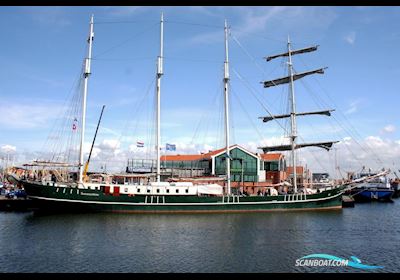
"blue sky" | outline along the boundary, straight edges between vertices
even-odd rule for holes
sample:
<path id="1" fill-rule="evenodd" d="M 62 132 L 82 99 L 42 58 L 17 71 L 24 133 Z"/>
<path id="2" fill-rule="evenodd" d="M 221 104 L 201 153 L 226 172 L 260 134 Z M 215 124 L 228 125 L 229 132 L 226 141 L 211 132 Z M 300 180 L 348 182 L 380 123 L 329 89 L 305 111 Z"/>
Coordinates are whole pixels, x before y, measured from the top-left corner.
<path id="1" fill-rule="evenodd" d="M 298 118 L 299 141 L 340 140 L 337 150 L 337 158 L 343 170 L 357 170 L 362 166 L 400 168 L 400 140 L 398 116 L 399 88 L 397 81 L 400 71 L 396 58 L 400 41 L 400 7 L 190 7 L 1 7 L 0 12 L 0 34 L 3 39 L 0 55 L 0 102 L 2 113 L 0 121 L 0 143 L 2 159 L 9 152 L 17 163 L 32 160 L 45 150 L 44 144 L 52 127 L 58 123 L 85 56 L 89 17 L 93 13 L 95 21 L 92 72 L 89 82 L 86 143 L 85 150 L 89 149 L 102 105 L 106 107 L 93 156 L 94 164 L 108 163 L 122 168 L 126 159 L 144 156 L 145 149 L 134 148 L 136 141 L 144 141 L 147 148 L 154 144 L 151 129 L 154 99 L 154 81 L 159 44 L 159 17 L 163 10 L 165 19 L 164 48 L 164 75 L 162 79 L 162 143 L 176 143 L 178 153 L 194 153 L 222 147 L 224 143 L 222 116 L 222 87 L 224 52 L 223 22 L 226 18 L 231 29 L 229 43 L 231 74 L 231 142 L 239 144 L 255 152 L 259 145 L 282 143 L 283 129 L 275 123 L 263 124 L 257 117 L 268 115 L 263 106 L 275 114 L 285 113 L 288 86 L 263 89 L 260 81 L 282 77 L 286 70 L 284 60 L 277 59 L 267 63 L 262 57 L 286 51 L 286 36 L 290 35 L 294 49 L 319 44 L 318 51 L 293 57 L 296 72 L 328 67 L 325 74 L 307 77 L 294 83 L 298 112 L 331 108 L 336 110 L 332 118 L 320 116 Z M 316 171 L 329 170 L 334 173 L 334 153 L 311 149 L 300 152 L 302 163 L 310 166 Z M 262 106 L 254 96 L 263 102 Z"/>

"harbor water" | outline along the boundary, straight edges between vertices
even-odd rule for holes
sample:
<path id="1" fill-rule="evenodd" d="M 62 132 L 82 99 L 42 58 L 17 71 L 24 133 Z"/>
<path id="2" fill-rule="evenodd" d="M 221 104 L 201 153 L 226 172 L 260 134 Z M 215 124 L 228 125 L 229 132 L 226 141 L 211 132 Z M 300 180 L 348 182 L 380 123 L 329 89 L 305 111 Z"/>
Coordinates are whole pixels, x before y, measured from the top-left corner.
<path id="1" fill-rule="evenodd" d="M 0 272 L 255 272 L 400 272 L 400 200 L 393 203 L 374 203 L 356 204 L 355 208 L 346 208 L 336 211 L 263 213 L 223 214 L 142 214 L 52 214 L 0 212 Z M 355 267 L 312 266 L 296 266 L 296 260 L 310 254 L 328 254 L 347 259 L 354 255 L 364 264 L 384 267 L 368 271 Z"/>

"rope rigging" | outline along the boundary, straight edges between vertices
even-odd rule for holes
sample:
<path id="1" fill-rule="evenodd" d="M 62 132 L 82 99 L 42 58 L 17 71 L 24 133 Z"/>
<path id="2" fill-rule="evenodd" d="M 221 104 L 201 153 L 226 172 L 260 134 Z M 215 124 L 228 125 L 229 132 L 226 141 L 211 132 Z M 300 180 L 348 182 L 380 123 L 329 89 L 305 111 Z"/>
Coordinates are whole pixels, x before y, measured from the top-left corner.
<path id="1" fill-rule="evenodd" d="M 383 161 L 366 142 L 364 147 L 356 138 L 362 139 L 362 138 L 358 131 L 354 127 L 344 113 L 340 109 L 336 111 L 339 113 L 338 116 L 332 115 L 333 118 L 337 123 L 347 134 L 351 136 L 354 141 L 363 151 L 367 153 L 371 153 L 374 157 L 374 159 L 378 164 L 383 165 Z M 317 94 L 315 94 L 305 81 L 301 80 L 301 81 L 308 91 L 310 93 L 314 96 L 314 101 L 317 102 L 317 99 L 324 107 L 328 104 Z M 318 80 L 316 80 L 322 91 L 329 99 L 336 108 L 339 108 L 329 94 L 321 84 Z M 344 123 L 337 117 L 341 116 L 343 120 L 344 118 Z M 347 149 L 354 155 L 352 151 L 346 146 Z M 344 124 L 348 123 L 348 129 Z M 307 64 L 304 61 L 301 62 L 305 65 Z M 358 160 L 357 157 L 354 158 Z"/>

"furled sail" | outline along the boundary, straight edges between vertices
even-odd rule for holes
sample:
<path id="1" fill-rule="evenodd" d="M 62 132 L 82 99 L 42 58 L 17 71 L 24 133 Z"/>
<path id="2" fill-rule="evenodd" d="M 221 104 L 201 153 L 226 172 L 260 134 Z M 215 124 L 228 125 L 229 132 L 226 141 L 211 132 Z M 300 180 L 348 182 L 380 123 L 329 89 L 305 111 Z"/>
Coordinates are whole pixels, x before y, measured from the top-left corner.
<path id="1" fill-rule="evenodd" d="M 292 56 L 293 55 L 300 54 L 309 52 L 316 51 L 319 45 L 318 45 L 306 48 L 304 48 L 299 50 L 295 50 L 290 52 Z M 266 61 L 269 61 L 276 58 L 281 57 L 288 56 L 289 54 L 289 52 L 285 52 L 287 53 L 284 53 L 267 57 L 265 57 Z"/>
<path id="2" fill-rule="evenodd" d="M 336 111 L 334 110 L 325 110 L 321 111 L 308 112 L 298 113 L 294 114 L 297 116 L 312 115 L 317 115 L 315 114 L 322 115 L 331 116 L 331 112 Z M 263 120 L 263 122 L 267 122 L 272 120 L 275 119 L 289 118 L 292 115 L 290 114 L 284 114 L 282 115 L 276 115 L 272 116 L 260 117 L 258 118 Z"/>
<path id="3" fill-rule="evenodd" d="M 338 143 L 340 141 L 332 141 L 328 142 L 324 142 L 310 143 L 297 144 L 295 145 L 295 149 L 299 149 L 301 148 L 313 146 L 323 148 L 329 151 L 334 143 Z M 290 145 L 279 145 L 279 146 L 259 147 L 259 149 L 262 149 L 264 153 L 266 153 L 272 151 L 287 151 L 292 149 L 292 146 Z"/>
<path id="4" fill-rule="evenodd" d="M 263 83 L 265 88 L 282 84 L 289 83 L 290 81 L 290 76 L 288 76 L 286 77 L 277 79 L 269 81 L 265 81 L 261 83 Z M 315 74 L 324 74 L 324 69 L 328 68 L 326 66 L 325 68 L 321 68 L 316 70 L 305 72 L 293 75 L 293 81 L 297 80 L 304 77 L 308 75 Z"/>

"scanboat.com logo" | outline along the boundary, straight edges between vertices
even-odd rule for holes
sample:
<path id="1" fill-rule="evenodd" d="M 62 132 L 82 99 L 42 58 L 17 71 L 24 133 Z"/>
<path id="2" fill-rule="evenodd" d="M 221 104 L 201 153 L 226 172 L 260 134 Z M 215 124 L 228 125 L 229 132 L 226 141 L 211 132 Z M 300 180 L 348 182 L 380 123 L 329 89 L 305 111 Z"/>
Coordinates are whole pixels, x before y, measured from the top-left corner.
<path id="1" fill-rule="evenodd" d="M 311 266 L 315 267 L 328 266 L 335 266 L 333 267 L 342 266 L 349 266 L 355 268 L 370 270 L 376 269 L 383 268 L 383 266 L 374 266 L 363 264 L 362 265 L 361 260 L 356 257 L 352 256 L 351 255 L 350 260 L 331 255 L 325 254 L 311 254 L 296 260 L 296 266 Z"/>

